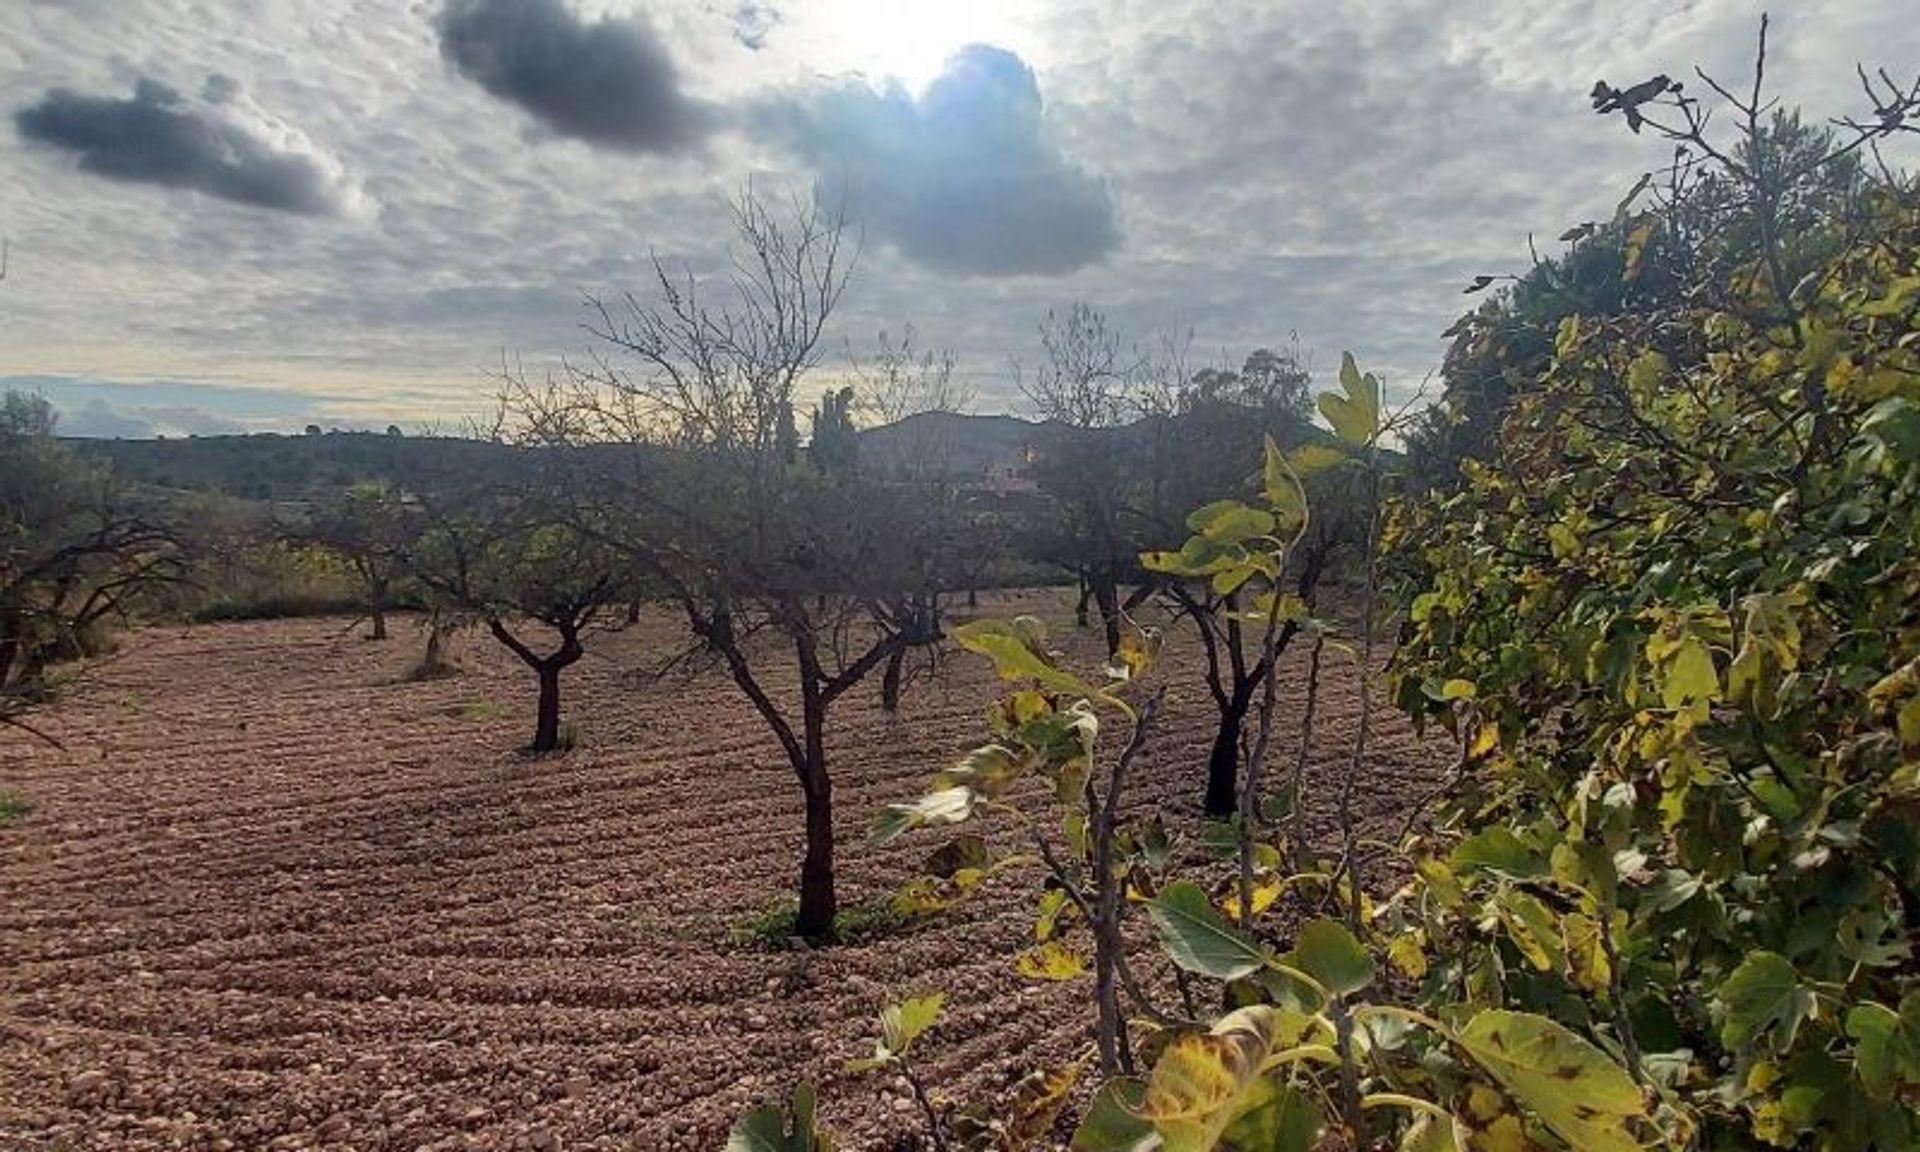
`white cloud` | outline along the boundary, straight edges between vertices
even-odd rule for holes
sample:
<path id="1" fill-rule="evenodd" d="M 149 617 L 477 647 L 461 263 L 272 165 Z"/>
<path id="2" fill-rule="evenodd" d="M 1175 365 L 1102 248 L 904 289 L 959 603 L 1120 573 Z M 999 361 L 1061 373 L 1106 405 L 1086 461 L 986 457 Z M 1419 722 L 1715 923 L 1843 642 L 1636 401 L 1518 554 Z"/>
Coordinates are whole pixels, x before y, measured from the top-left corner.
<path id="1" fill-rule="evenodd" d="M 1194 327 L 1197 350 L 1236 358 L 1295 329 L 1326 365 L 1345 347 L 1404 387 L 1437 363 L 1466 278 L 1523 266 L 1527 241 L 1602 212 L 1662 150 L 1586 110 L 1592 81 L 1684 70 L 1696 59 L 1736 75 L 1746 68 L 1758 12 L 1732 0 L 1575 4 L 1538 0 L 1442 9 L 1409 0 L 994 2 L 990 33 L 1032 67 L 1045 102 L 1040 130 L 987 147 L 979 116 L 966 137 L 928 138 L 925 96 L 844 81 L 845 68 L 933 57 L 933 43 L 851 38 L 840 21 L 848 0 L 782 3 L 757 52 L 739 42 L 732 0 L 565 0 L 583 28 L 642 11 L 689 102 L 738 109 L 802 91 L 846 100 L 798 155 L 785 139 L 719 131 L 691 149 L 630 153 L 563 138 L 446 63 L 435 27 L 442 0 L 266 0 L 246 7 L 173 0 L 0 4 L 0 105 L 11 118 L 55 89 L 123 100 L 141 78 L 199 93 L 212 73 L 234 78 L 241 94 L 219 108 L 277 153 L 310 157 L 366 211 L 319 215 L 271 212 L 183 189 L 100 179 L 63 153 L 0 129 L 0 232 L 12 240 L 12 269 L 0 292 L 0 371 L 122 380 L 186 379 L 326 396 L 331 409 L 443 418 L 485 405 L 485 371 L 506 348 L 535 359 L 579 350 L 578 293 L 643 287 L 649 252 L 714 265 L 726 235 L 725 199 L 746 179 L 803 189 L 835 165 L 865 169 L 879 192 L 858 280 L 843 302 L 841 332 L 860 341 L 912 319 L 930 341 L 952 345 L 986 405 L 1011 403 L 1007 358 L 1036 352 L 1034 326 L 1049 308 L 1085 297 L 1137 333 Z M 1906 0 L 1824 0 L 1775 19 L 1775 91 L 1823 116 L 1855 106 L 1852 60 L 1914 68 L 1920 35 Z M 980 233 L 1005 190 L 1040 187 L 1081 217 L 1007 215 Z M 905 134 L 853 148 L 843 128 L 896 117 Z M 947 271 L 1002 272 L 1023 255 L 1054 277 L 956 276 Z"/>

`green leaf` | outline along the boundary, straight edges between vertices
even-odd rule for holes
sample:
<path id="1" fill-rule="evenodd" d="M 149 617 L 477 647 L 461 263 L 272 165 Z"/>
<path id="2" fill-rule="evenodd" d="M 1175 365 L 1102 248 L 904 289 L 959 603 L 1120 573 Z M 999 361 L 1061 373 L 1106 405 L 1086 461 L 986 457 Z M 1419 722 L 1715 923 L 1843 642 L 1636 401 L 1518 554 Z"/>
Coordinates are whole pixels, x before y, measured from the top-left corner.
<path id="1" fill-rule="evenodd" d="M 1502 825 L 1491 825 L 1460 843 L 1451 854 L 1451 863 L 1456 870 L 1487 869 L 1522 878 L 1545 876 L 1549 870 L 1548 862 L 1537 852 L 1525 844 L 1513 831 Z"/>
<path id="2" fill-rule="evenodd" d="M 998 675 L 1005 680 L 1033 679 L 1058 691 L 1074 695 L 1095 695 L 1095 690 L 1083 680 L 1058 668 L 1040 647 L 1045 635 L 1044 625 L 1033 617 L 1020 617 L 1014 621 L 980 620 L 957 626 L 952 632 L 953 639 L 963 648 L 988 657 L 994 664 Z"/>
<path id="3" fill-rule="evenodd" d="M 1528 962 L 1543 973 L 1558 970 L 1565 958 L 1559 923 L 1551 911 L 1538 898 L 1517 889 L 1507 889 L 1496 898 L 1495 910 L 1509 937 Z"/>
<path id="4" fill-rule="evenodd" d="M 1304 924 L 1296 936 L 1294 948 L 1285 961 L 1310 975 L 1335 995 L 1348 995 L 1367 986 L 1375 975 L 1373 961 L 1366 949 L 1341 923 L 1323 917 Z"/>
<path id="5" fill-rule="evenodd" d="M 1778 954 L 1766 950 L 1750 953 L 1718 988 L 1716 998 L 1721 1006 L 1721 1040 L 1730 1049 L 1742 1049 L 1770 1034 L 1774 1051 L 1783 1051 L 1790 1046 L 1801 1023 L 1813 1013 L 1816 1003 L 1812 992 L 1802 985 L 1793 964 Z"/>
<path id="6" fill-rule="evenodd" d="M 817 1102 L 814 1090 L 810 1085 L 803 1084 L 795 1088 L 791 1101 L 792 1125 L 787 1124 L 787 1115 L 777 1105 L 761 1105 L 742 1115 L 730 1129 L 726 1152 L 832 1152 L 832 1141 L 817 1126 Z"/>
<path id="7" fill-rule="evenodd" d="M 1319 395 L 1317 402 L 1320 411 L 1341 439 L 1354 446 L 1366 446 L 1372 443 L 1380 428 L 1381 400 L 1379 380 L 1371 374 L 1361 374 L 1351 352 L 1343 352 L 1340 382 L 1345 395 L 1329 392 Z"/>
<path id="8" fill-rule="evenodd" d="M 1857 1076 L 1871 1095 L 1882 1100 L 1890 1098 L 1898 1085 L 1920 1082 L 1920 993 L 1910 993 L 1903 999 L 1900 1013 L 1874 1001 L 1860 1004 L 1847 1013 L 1845 1032 L 1856 1041 L 1855 1055 Z"/>
<path id="9" fill-rule="evenodd" d="M 1470 1134 L 1464 1125 L 1454 1118 L 1442 1119 L 1427 1113 L 1420 1113 L 1402 1135 L 1397 1152 L 1466 1152 L 1469 1146 Z"/>
<path id="10" fill-rule="evenodd" d="M 1137 1078 L 1117 1077 L 1101 1086 L 1087 1112 L 1074 1132 L 1070 1146 L 1073 1152 L 1152 1152 L 1161 1146 L 1151 1124 L 1135 1113 L 1145 1098 L 1145 1083 Z"/>
<path id="11" fill-rule="evenodd" d="M 1599 1049 L 1556 1022 L 1540 1016 L 1502 1010 L 1482 1010 L 1454 1037 L 1463 1049 L 1518 1101 L 1534 1112 L 1546 1126 L 1578 1152 L 1641 1152 L 1643 1145 L 1628 1132 L 1625 1121 L 1645 1117 L 1643 1095 L 1628 1075 Z"/>
<path id="12" fill-rule="evenodd" d="M 911 998 L 884 1008 L 881 1014 L 883 1042 L 889 1051 L 896 1056 L 905 1054 L 912 1042 L 930 1028 L 937 1020 L 944 1002 L 944 992 L 936 992 L 925 997 Z"/>
<path id="13" fill-rule="evenodd" d="M 1099 730 L 1099 719 L 1091 704 L 1082 699 L 1069 708 L 1045 716 L 1026 725 L 1015 734 L 1018 741 L 1031 750 L 1039 759 L 1038 770 L 1054 784 L 1056 797 L 1063 802 L 1071 802 L 1079 797 L 1091 767 Z"/>
<path id="14" fill-rule="evenodd" d="M 1163 947 L 1179 968 L 1227 981 L 1242 978 L 1262 968 L 1268 962 L 1268 954 L 1259 944 L 1227 924 L 1214 909 L 1205 892 L 1195 883 L 1183 881 L 1169 885 L 1159 896 L 1147 902 L 1148 911 L 1160 934 Z"/>
<path id="15" fill-rule="evenodd" d="M 1186 522 L 1189 529 L 1218 544 L 1237 544 L 1268 535 L 1274 531 L 1275 519 L 1271 513 L 1249 506 L 1238 500 L 1226 499 L 1211 503 L 1189 514 Z"/>
<path id="16" fill-rule="evenodd" d="M 1324 1119 L 1319 1107 L 1306 1093 L 1289 1085 L 1272 1085 L 1273 1090 L 1257 1105 L 1246 1111 L 1229 1125 L 1223 1135 L 1225 1148 L 1264 1152 L 1308 1152 L 1317 1145 L 1324 1125 Z"/>
<path id="17" fill-rule="evenodd" d="M 1351 458 L 1340 448 L 1329 444 L 1311 443 L 1298 446 L 1286 455 L 1286 459 L 1296 476 L 1305 477 L 1347 463 Z"/>

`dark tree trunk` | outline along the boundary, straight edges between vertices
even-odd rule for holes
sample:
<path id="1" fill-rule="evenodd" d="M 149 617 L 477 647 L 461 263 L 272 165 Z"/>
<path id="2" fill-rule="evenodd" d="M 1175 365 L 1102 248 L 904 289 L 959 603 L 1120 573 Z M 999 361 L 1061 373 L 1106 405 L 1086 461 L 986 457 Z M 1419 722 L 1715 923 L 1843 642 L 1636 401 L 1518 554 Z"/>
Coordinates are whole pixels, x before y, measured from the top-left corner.
<path id="1" fill-rule="evenodd" d="M 806 846 L 801 875 L 800 903 L 795 932 L 810 941 L 832 937 L 837 911 L 837 898 L 835 885 L 831 782 L 827 767 L 824 739 L 826 708 L 816 681 L 809 678 L 803 689 L 806 765 L 798 765 L 805 800 Z"/>
<path id="2" fill-rule="evenodd" d="M 1213 817 L 1231 816 L 1236 808 L 1240 768 L 1240 744 L 1244 721 L 1252 696 L 1250 684 L 1243 689 L 1237 685 L 1233 697 L 1221 704 L 1218 730 L 1210 752 L 1204 806 L 1207 815 Z"/>
<path id="3" fill-rule="evenodd" d="M 626 617 L 626 623 L 630 625 L 637 624 L 640 618 L 641 606 L 640 598 L 636 597 L 628 602 Z"/>
<path id="4" fill-rule="evenodd" d="M 1119 604 L 1117 583 L 1110 573 L 1096 572 L 1090 581 L 1093 595 L 1102 620 L 1107 653 L 1110 658 L 1119 652 L 1121 635 L 1121 613 Z"/>
<path id="5" fill-rule="evenodd" d="M 967 597 L 966 604 L 969 609 L 974 609 L 978 607 L 978 600 L 977 589 L 970 587 L 967 592 Z"/>
<path id="6" fill-rule="evenodd" d="M 897 712 L 899 706 L 905 649 L 897 649 L 889 658 L 883 673 L 881 685 L 881 702 L 883 710 L 888 713 Z"/>
<path id="7" fill-rule="evenodd" d="M 388 584 L 386 578 L 373 578 L 368 581 L 369 609 L 372 629 L 370 640 L 381 641 L 388 639 L 386 612 L 388 601 Z"/>
<path id="8" fill-rule="evenodd" d="M 1086 573 L 1083 571 L 1078 574 L 1078 598 L 1075 609 L 1075 621 L 1077 627 L 1084 628 L 1088 626 L 1089 622 L 1088 606 L 1091 592 Z"/>
<path id="9" fill-rule="evenodd" d="M 539 689 L 536 729 L 529 751 L 538 754 L 556 751 L 560 741 L 560 679 L 562 671 L 580 658 L 584 651 L 580 643 L 577 624 L 557 624 L 562 640 L 560 647 L 549 655 L 541 656 L 519 639 L 498 619 L 489 619 L 488 626 L 495 638 L 512 651 L 537 674 Z"/>
<path id="10" fill-rule="evenodd" d="M 530 749 L 537 754 L 555 751 L 559 743 L 560 709 L 560 673 L 563 666 L 550 659 L 536 666 L 539 682 L 539 692 L 536 729 Z"/>

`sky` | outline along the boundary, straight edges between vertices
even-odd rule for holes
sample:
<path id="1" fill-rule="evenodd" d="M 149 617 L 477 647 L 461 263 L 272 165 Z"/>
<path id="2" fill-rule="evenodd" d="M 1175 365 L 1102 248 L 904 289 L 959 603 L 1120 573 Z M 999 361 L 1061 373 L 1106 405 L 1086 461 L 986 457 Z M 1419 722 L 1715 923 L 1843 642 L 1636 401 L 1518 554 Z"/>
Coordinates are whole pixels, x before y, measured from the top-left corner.
<path id="1" fill-rule="evenodd" d="M 1530 235 L 1543 245 L 1573 223 L 1604 216 L 1665 148 L 1589 111 L 1589 89 L 1692 68 L 1747 81 L 1761 7 L 1732 0 L 1488 0 L 1473 4 L 1381 0 L 978 0 L 5 0 L 0 3 L 0 230 L 9 251 L 0 293 L 0 385 L 46 393 L 73 434 L 133 436 L 332 427 L 451 427 L 486 410 L 503 357 L 537 370 L 592 351 L 582 298 L 645 291 L 654 256 L 703 274 L 725 266 L 730 199 L 749 183 L 762 195 L 844 197 L 862 244 L 815 387 L 909 323 L 925 345 L 950 349 L 981 411 L 1019 411 L 1012 366 L 1039 356 L 1038 323 L 1082 300 L 1143 346 L 1190 332 L 1195 363 L 1230 362 L 1296 334 L 1323 377 L 1347 349 L 1403 398 L 1430 381 L 1474 275 L 1524 270 Z M 1835 0 L 1774 6 L 1770 89 L 1817 118 L 1858 111 L 1857 60 L 1910 77 L 1920 66 L 1920 26 L 1908 0 Z"/>

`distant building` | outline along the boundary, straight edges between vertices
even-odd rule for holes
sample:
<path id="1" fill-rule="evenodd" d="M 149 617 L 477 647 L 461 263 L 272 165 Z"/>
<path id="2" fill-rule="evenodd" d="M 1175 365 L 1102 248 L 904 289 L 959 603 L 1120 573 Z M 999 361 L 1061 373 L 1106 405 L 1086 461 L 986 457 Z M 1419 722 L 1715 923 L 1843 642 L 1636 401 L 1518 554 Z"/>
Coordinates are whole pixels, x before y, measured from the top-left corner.
<path id="1" fill-rule="evenodd" d="M 1033 464 L 1037 456 L 1031 445 L 1023 445 L 1019 457 L 1012 461 L 997 461 L 989 464 L 984 471 L 981 487 L 997 495 L 1007 495 L 1019 493 L 1030 493 L 1038 491 L 1038 485 L 1033 473 Z"/>

